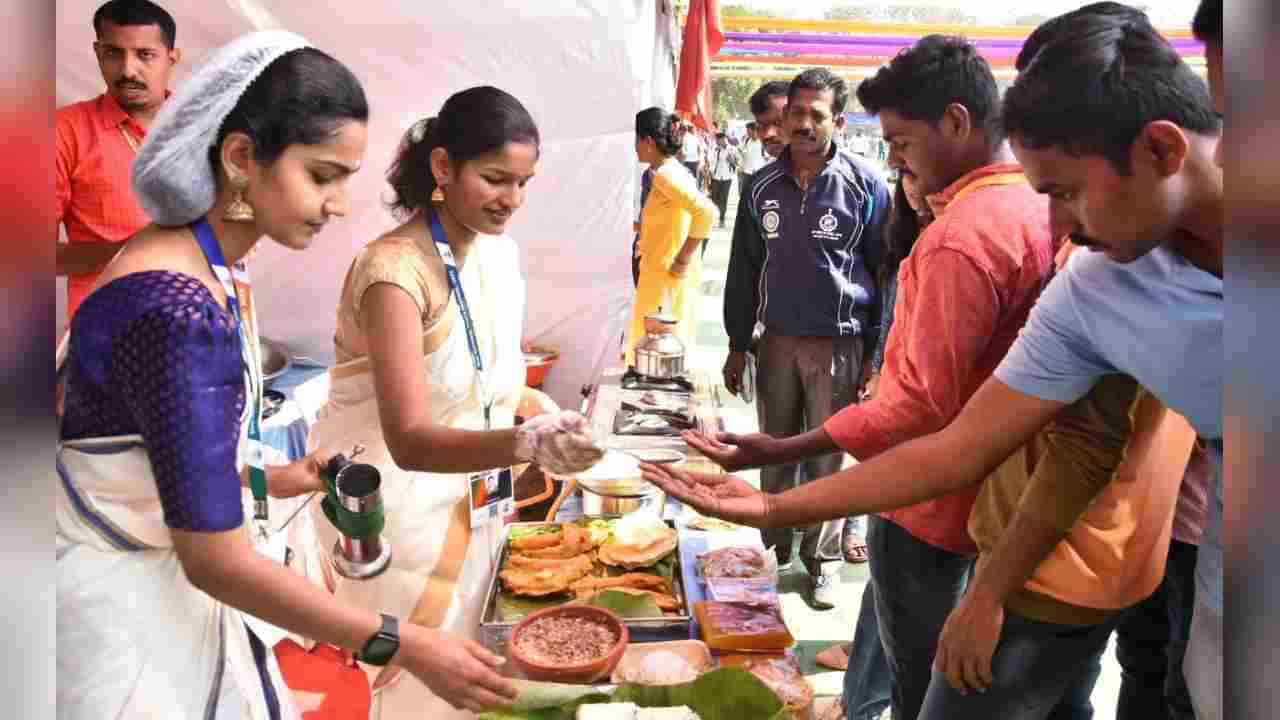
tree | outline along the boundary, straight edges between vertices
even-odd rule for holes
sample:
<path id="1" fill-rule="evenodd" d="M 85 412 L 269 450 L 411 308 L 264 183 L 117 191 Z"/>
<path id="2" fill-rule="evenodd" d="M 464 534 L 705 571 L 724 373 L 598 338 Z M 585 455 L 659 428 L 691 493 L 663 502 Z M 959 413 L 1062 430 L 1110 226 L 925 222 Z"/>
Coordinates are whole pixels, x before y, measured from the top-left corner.
<path id="1" fill-rule="evenodd" d="M 711 89 L 714 107 L 712 113 L 714 122 L 721 128 L 726 127 L 729 120 L 750 117 L 749 98 L 764 82 L 753 78 L 718 77 L 711 80 Z"/>
<path id="2" fill-rule="evenodd" d="M 720 12 L 722 18 L 735 17 L 762 17 L 766 18 L 783 17 L 783 15 L 777 11 L 753 7 L 743 4 L 721 5 Z"/>
<path id="3" fill-rule="evenodd" d="M 749 117 L 749 98 L 763 82 L 755 79 L 722 77 L 712 79 L 711 88 L 713 106 L 712 119 L 720 127 L 726 127 L 729 120 Z M 745 4 L 725 4 L 720 7 L 721 17 L 782 17 L 781 13 L 773 10 L 752 7 Z"/>
<path id="4" fill-rule="evenodd" d="M 909 23 L 924 24 L 977 24 L 977 18 L 957 8 L 950 8 L 904 4 L 879 7 L 870 7 L 858 5 L 849 5 L 832 8 L 825 13 L 825 18 L 833 20 L 853 20 L 867 22 Z"/>

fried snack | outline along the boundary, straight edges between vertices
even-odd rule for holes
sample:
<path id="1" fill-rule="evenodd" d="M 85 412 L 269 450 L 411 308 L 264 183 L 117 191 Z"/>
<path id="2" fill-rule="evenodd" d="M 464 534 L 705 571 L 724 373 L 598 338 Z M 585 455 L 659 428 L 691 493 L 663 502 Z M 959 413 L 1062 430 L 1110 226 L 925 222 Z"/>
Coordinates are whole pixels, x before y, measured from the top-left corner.
<path id="1" fill-rule="evenodd" d="M 503 569 L 540 570 L 555 570 L 563 567 L 570 562 L 582 562 L 581 557 L 588 561 L 595 562 L 590 553 L 585 553 L 570 559 L 553 558 L 535 558 L 517 554 L 510 554 Z"/>
<path id="2" fill-rule="evenodd" d="M 575 591 L 579 600 L 588 600 L 596 594 L 605 590 L 621 592 L 638 596 L 647 595 L 653 598 L 659 609 L 665 612 L 679 610 L 679 602 L 674 596 L 664 592 L 623 586 L 592 589 L 583 588 L 579 590 L 575 585 Z"/>
<path id="3" fill-rule="evenodd" d="M 669 534 L 644 545 L 627 545 L 615 542 L 602 545 L 599 550 L 599 561 L 608 565 L 630 569 L 649 567 L 666 557 L 676 549 L 678 533 L 671 529 Z"/>
<path id="4" fill-rule="evenodd" d="M 517 595 L 537 597 L 567 592 L 575 582 L 588 575 L 593 569 L 594 565 L 589 554 L 584 554 L 565 560 L 556 560 L 553 567 L 537 567 L 521 566 L 517 564 L 526 560 L 517 560 L 517 556 L 511 556 L 508 566 L 500 572 L 499 577 L 508 590 Z"/>
<path id="5" fill-rule="evenodd" d="M 556 530 L 555 532 L 531 534 L 512 539 L 510 543 L 511 548 L 516 551 L 535 550 L 549 548 L 560 544 L 564 536 L 563 530 Z"/>
<path id="6" fill-rule="evenodd" d="M 528 557 L 542 559 L 570 559 L 588 552 L 595 547 L 590 533 L 585 529 L 569 523 L 563 526 L 562 538 L 559 544 L 539 549 L 519 550 L 515 552 Z"/>
<path id="7" fill-rule="evenodd" d="M 667 580 L 661 576 L 642 573 L 630 573 L 614 577 L 595 577 L 585 578 L 573 583 L 571 589 L 580 596 L 585 592 L 589 595 L 604 589 L 629 588 L 660 591 L 667 594 L 671 594 L 671 587 Z"/>

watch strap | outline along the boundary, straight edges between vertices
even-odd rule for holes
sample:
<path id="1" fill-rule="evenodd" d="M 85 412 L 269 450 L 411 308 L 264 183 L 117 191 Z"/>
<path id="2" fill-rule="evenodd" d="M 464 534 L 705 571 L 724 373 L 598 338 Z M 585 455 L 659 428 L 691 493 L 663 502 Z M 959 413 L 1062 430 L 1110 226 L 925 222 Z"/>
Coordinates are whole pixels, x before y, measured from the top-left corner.
<path id="1" fill-rule="evenodd" d="M 357 657 L 363 663 L 382 666 L 387 664 L 398 651 L 400 640 L 398 618 L 393 615 L 381 613 L 382 623 L 380 628 L 364 645 Z"/>

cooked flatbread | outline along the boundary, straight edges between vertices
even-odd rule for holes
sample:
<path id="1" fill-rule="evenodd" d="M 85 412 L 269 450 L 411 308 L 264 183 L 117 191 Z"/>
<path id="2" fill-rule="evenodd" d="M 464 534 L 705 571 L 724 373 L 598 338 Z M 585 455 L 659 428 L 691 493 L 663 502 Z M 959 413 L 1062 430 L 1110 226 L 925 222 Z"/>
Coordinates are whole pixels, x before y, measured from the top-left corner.
<path id="1" fill-rule="evenodd" d="M 603 544 L 599 550 L 599 561 L 605 564 L 628 569 L 650 567 L 673 552 L 677 546 L 678 533 L 673 529 L 668 529 L 667 533 L 655 540 L 644 545 L 626 545 L 616 542 Z"/>

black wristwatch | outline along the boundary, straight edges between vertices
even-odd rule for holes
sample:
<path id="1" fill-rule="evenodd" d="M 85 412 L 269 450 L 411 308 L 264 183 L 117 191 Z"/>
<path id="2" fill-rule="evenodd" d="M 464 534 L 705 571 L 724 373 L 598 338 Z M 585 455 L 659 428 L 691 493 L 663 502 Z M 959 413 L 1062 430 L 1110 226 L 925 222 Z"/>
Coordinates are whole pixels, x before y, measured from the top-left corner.
<path id="1" fill-rule="evenodd" d="M 368 640 L 357 656 L 358 661 L 368 664 L 378 666 L 385 666 L 396 654 L 400 645 L 400 639 L 398 627 L 398 619 L 391 615 L 382 613 L 382 625 L 379 631 Z"/>

